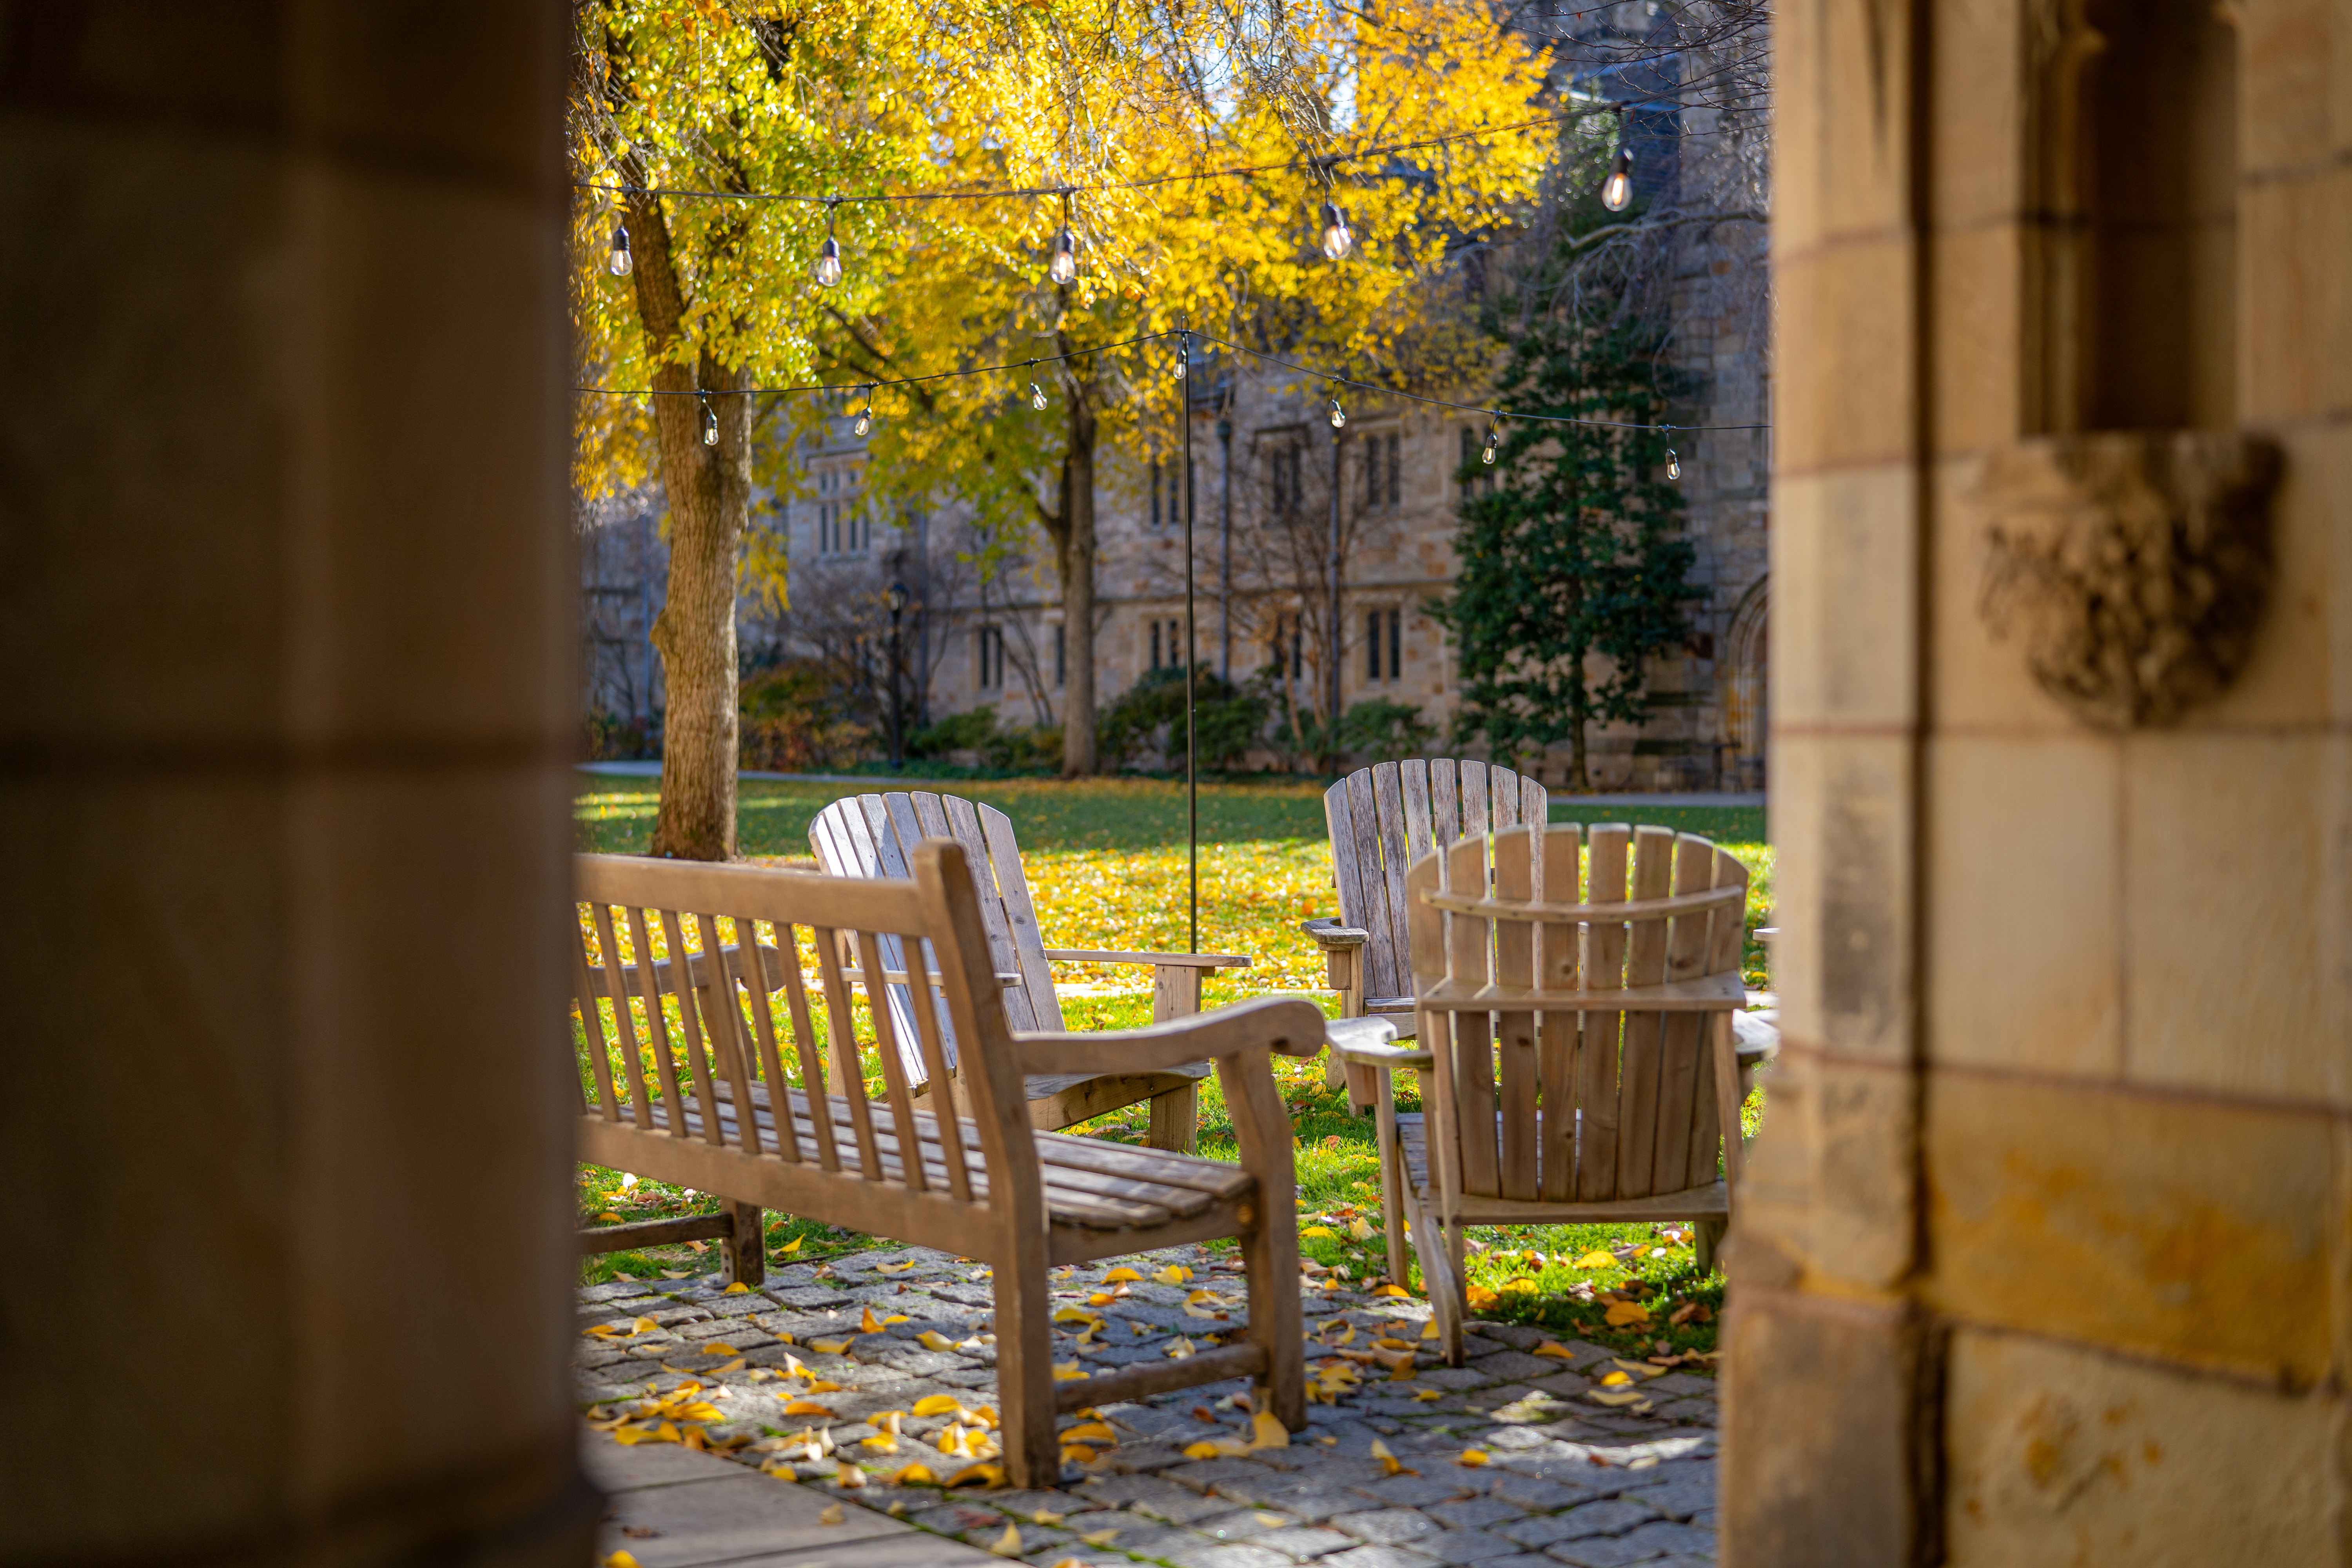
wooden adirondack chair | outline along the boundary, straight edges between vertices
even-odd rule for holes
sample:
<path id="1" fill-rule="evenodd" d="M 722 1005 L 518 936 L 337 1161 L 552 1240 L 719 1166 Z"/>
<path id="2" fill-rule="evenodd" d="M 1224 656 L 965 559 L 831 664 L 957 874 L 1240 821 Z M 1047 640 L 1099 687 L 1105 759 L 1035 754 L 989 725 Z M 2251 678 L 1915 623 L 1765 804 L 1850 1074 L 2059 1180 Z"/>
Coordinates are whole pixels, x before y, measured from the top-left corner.
<path id="1" fill-rule="evenodd" d="M 821 865 L 835 876 L 902 879 L 910 875 L 910 849 L 926 837 L 952 838 L 964 846 L 980 892 L 982 914 L 1013 1029 L 1059 1032 L 1066 1026 L 1050 966 L 1055 961 L 1150 965 L 1154 973 L 1153 1018 L 1156 1023 L 1199 1013 L 1202 975 L 1211 970 L 1249 965 L 1246 955 L 1161 953 L 1110 950 L 1048 950 L 1044 947 L 1010 820 L 1001 810 L 951 795 L 897 792 L 836 799 L 811 825 L 810 838 Z M 1033 1076 L 1027 1083 L 1032 1125 L 1051 1131 L 1142 1101 L 1149 1100 L 1150 1146 L 1188 1153 L 1197 1146 L 1198 1085 L 1212 1070 L 1205 1061 L 1150 1071 Z M 893 984 L 887 993 L 910 1082 L 923 1085 L 929 1073 L 915 1049 L 911 995 L 905 985 Z M 940 1025 L 949 1068 L 956 1068 L 956 1033 L 942 1013 Z M 884 963 L 893 970 L 908 967 L 893 938 L 884 937 Z"/>
<path id="2" fill-rule="evenodd" d="M 1307 1424 L 1290 1126 L 1268 1055 L 1313 1056 L 1324 1044 L 1321 1012 L 1303 998 L 1260 998 L 1200 1016 L 1115 1034 L 1013 1036 L 963 847 L 934 839 L 913 846 L 910 880 L 827 878 L 805 872 L 622 857 L 580 856 L 566 913 L 575 931 L 563 1069 L 576 1086 L 579 1156 L 614 1168 L 727 1196 L 754 1218 L 763 1206 L 979 1258 L 992 1266 L 998 1398 L 1007 1478 L 1019 1488 L 1052 1487 L 1062 1471 L 1055 1415 L 1239 1376 L 1254 1380 L 1255 1405 L 1297 1431 Z M 1250 1310 L 1225 1343 L 1181 1360 L 1156 1358 L 1114 1369 L 1097 1363 L 1074 1381 L 1055 1377 L 1049 1268 L 1230 1235 L 1240 1238 Z M 1213 1058 L 1236 1128 L 1239 1165 L 1034 1131 L 1025 1116 L 1022 1078 L 1156 1070 Z M 885 991 L 914 986 L 920 1001 L 907 1011 L 934 1094 L 931 1109 L 917 1107 Z M 582 1233 L 583 1252 L 647 1244 L 650 1226 L 617 1226 Z M 965 1049 L 961 1071 L 948 1072 L 937 1017 L 950 1018 Z M 891 969 L 883 940 L 928 960 L 912 973 Z"/>
<path id="3" fill-rule="evenodd" d="M 1738 1112 L 1744 1089 L 1731 1018 L 1745 998 L 1740 969 L 1747 870 L 1704 838 L 1656 827 L 1594 825 L 1588 855 L 1578 826 L 1503 829 L 1492 841 L 1468 837 L 1415 861 L 1404 879 L 1420 1047 L 1341 1043 L 1332 1047 L 1357 1065 L 1422 1069 L 1424 1112 L 1400 1116 L 1384 1074 L 1376 1104 L 1392 1273 L 1402 1267 L 1401 1221 L 1407 1221 L 1449 1361 L 1459 1365 L 1465 1310 L 1463 1263 L 1465 1226 L 1683 1219 L 1718 1225 L 1727 1219 L 1742 1166 Z"/>
<path id="4" fill-rule="evenodd" d="M 1361 769 L 1331 786 L 1324 795 L 1340 917 L 1308 921 L 1302 928 L 1325 952 L 1329 984 L 1341 994 L 1342 1017 L 1387 1016 L 1404 1038 L 1414 1033 L 1412 974 L 1407 943 L 1409 919 L 1404 889 L 1406 868 L 1433 849 L 1509 826 L 1546 824 L 1549 801 L 1543 786 L 1512 770 L 1475 760 L 1414 759 Z M 1326 1068 L 1335 1087 L 1344 1079 L 1356 1110 L 1370 1109 L 1376 1091 L 1374 1073 L 1365 1067 L 1346 1068 L 1336 1051 Z"/>

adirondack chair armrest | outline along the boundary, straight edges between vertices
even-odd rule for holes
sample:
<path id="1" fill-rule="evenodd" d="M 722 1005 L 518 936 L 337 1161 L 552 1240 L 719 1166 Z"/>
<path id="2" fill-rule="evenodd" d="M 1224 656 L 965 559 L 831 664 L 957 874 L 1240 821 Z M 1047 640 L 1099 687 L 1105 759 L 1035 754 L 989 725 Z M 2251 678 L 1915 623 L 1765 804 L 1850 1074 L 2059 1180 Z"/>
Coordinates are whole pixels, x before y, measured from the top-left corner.
<path id="1" fill-rule="evenodd" d="M 1251 955 L 1219 953 L 1176 953 L 1116 950 L 1045 950 L 1045 957 L 1050 962 L 1090 963 L 1179 968 L 1216 969 L 1251 966 L 1255 961 Z"/>
<path id="2" fill-rule="evenodd" d="M 1325 1018 L 1314 1004 L 1297 997 L 1265 997 L 1233 1005 L 1210 1013 L 1127 1030 L 1076 1033 L 1014 1032 L 1024 1075 L 1130 1073 L 1170 1070 L 1200 1061 L 1234 1056 L 1263 1044 L 1275 1054 L 1310 1058 L 1325 1047 Z"/>
<path id="3" fill-rule="evenodd" d="M 1327 952 L 1360 948 L 1369 942 L 1369 931 L 1341 925 L 1335 920 L 1324 918 L 1303 922 L 1300 929 Z"/>
<path id="4" fill-rule="evenodd" d="M 1407 1067 L 1426 1067 L 1433 1064 L 1433 1053 L 1424 1048 L 1396 1043 L 1394 1024 L 1383 1018 L 1369 1017 L 1330 1021 L 1326 1028 L 1332 1053 L 1343 1060 L 1371 1068 L 1391 1070 Z"/>
<path id="5" fill-rule="evenodd" d="M 1326 959 L 1328 984 L 1342 994 L 1344 1013 L 1351 1016 L 1362 1012 L 1361 996 L 1363 967 L 1362 949 L 1369 941 L 1368 930 L 1344 926 L 1334 920 L 1325 918 L 1303 922 L 1300 929 L 1318 944 Z"/>

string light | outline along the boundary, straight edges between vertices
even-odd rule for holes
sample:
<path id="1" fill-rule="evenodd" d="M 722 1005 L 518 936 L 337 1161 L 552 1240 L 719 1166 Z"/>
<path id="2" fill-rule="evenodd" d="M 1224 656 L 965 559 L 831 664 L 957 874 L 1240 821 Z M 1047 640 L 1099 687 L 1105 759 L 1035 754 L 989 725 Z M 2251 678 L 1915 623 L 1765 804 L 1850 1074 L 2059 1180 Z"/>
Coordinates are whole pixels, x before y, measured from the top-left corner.
<path id="1" fill-rule="evenodd" d="M 1345 427 L 1347 416 L 1339 398 L 1335 395 L 1329 402 L 1329 423 L 1335 430 Z"/>
<path id="2" fill-rule="evenodd" d="M 1606 210 L 1621 213 L 1630 205 L 1633 191 L 1631 174 L 1633 155 L 1626 141 L 1626 109 L 1621 104 L 1617 109 L 1619 126 L 1618 142 L 1611 170 L 1602 185 L 1601 200 Z"/>
<path id="3" fill-rule="evenodd" d="M 1353 237 L 1341 211 L 1331 201 L 1326 200 L 1322 206 L 1321 250 L 1327 258 L 1335 262 L 1343 259 L 1352 250 Z"/>
<path id="4" fill-rule="evenodd" d="M 700 428 L 702 444 L 714 447 L 719 441 L 719 426 L 715 413 L 705 396 L 700 404 Z"/>
<path id="5" fill-rule="evenodd" d="M 1681 425 L 1661 422 L 1601 419 L 1499 408 L 1404 391 L 1391 384 L 1362 380 L 1328 368 L 1307 364 L 1243 344 L 1184 330 L 1183 337 L 1198 336 L 1211 347 L 1290 371 L 1304 380 L 1355 388 L 1417 405 L 1499 420 L 1507 418 L 1536 423 L 1612 429 L 1692 433 L 1770 430 L 1769 423 Z M 1157 342 L 1181 334 L 1173 328 L 1049 356 L 899 377 L 864 384 L 869 393 L 883 385 L 910 387 L 943 381 L 994 375 L 1046 363 L 1063 363 Z M 571 389 L 577 394 L 633 398 L 648 407 L 650 399 L 664 396 L 708 397 L 705 392 L 580 384 Z M 842 395 L 846 384 L 815 383 L 746 387 L 723 395 Z M 1033 382 L 1033 394 L 1043 395 Z"/>
<path id="6" fill-rule="evenodd" d="M 1180 382 L 1186 378 L 1190 351 L 1190 335 L 1188 331 L 1178 334 L 1177 351 L 1172 368 L 1173 378 Z"/>
<path id="7" fill-rule="evenodd" d="M 840 249 L 835 235 L 835 198 L 828 198 L 826 208 L 827 235 L 810 269 L 813 280 L 821 288 L 830 288 L 838 284 L 844 276 Z"/>
<path id="8" fill-rule="evenodd" d="M 1666 473 L 1670 480 L 1679 480 L 1682 471 L 1677 454 L 1675 449 L 1669 448 L 1666 455 Z"/>
<path id="9" fill-rule="evenodd" d="M 870 383 L 863 389 L 862 405 L 853 424 L 853 433 L 861 438 L 870 433 L 873 424 L 871 399 L 874 387 Z"/>
<path id="10" fill-rule="evenodd" d="M 1043 412 L 1047 406 L 1047 395 L 1040 384 L 1033 379 L 1030 390 L 1030 399 L 1033 409 Z M 1029 363 L 1033 366 L 1036 363 L 1033 361 Z"/>
<path id="11" fill-rule="evenodd" d="M 1062 195 L 1062 225 L 1055 237 L 1048 269 L 1049 280 L 1055 285 L 1066 285 L 1073 281 L 1076 271 L 1076 241 L 1069 225 L 1069 193 L 1066 189 Z"/>
<path id="12" fill-rule="evenodd" d="M 625 223 L 616 224 L 607 258 L 607 268 L 611 274 L 617 277 L 625 277 L 632 273 L 633 264 L 630 238 Z"/>
<path id="13" fill-rule="evenodd" d="M 1495 464 L 1500 438 L 1499 424 L 1490 424 L 1482 458 L 1483 463 L 1489 466 Z"/>

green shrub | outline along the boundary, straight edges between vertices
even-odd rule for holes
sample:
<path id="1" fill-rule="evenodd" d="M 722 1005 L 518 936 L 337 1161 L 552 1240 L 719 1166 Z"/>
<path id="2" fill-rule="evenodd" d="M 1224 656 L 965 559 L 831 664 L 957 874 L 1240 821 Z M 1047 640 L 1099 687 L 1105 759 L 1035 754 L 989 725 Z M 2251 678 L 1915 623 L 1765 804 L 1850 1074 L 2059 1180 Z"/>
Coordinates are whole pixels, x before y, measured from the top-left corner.
<path id="1" fill-rule="evenodd" d="M 906 753 L 915 758 L 938 758 L 958 750 L 983 751 L 997 735 L 997 714 L 992 708 L 981 708 L 948 716 L 912 732 L 906 741 Z"/>
<path id="2" fill-rule="evenodd" d="M 1184 678 L 1181 667 L 1164 667 L 1150 671 L 1103 710 L 1097 720 L 1097 745 L 1103 763 L 1116 770 L 1155 750 L 1171 769 L 1181 767 L 1184 751 Z M 1249 750 L 1261 743 L 1269 711 L 1265 697 L 1258 691 L 1238 688 L 1208 669 L 1201 669 L 1195 683 L 1195 752 L 1200 767 L 1213 772 L 1236 768 Z"/>
<path id="3" fill-rule="evenodd" d="M 1383 698 L 1360 701 L 1349 707 L 1342 717 L 1339 734 L 1343 751 L 1365 761 L 1382 762 L 1424 753 L 1437 732 L 1437 726 L 1424 719 L 1420 709 L 1414 705 Z"/>
<path id="4" fill-rule="evenodd" d="M 856 763 L 869 747 L 871 731 L 843 717 L 832 679 L 821 667 L 808 661 L 791 661 L 752 671 L 739 682 L 739 765 L 746 769 L 787 772 L 826 771 Z"/>

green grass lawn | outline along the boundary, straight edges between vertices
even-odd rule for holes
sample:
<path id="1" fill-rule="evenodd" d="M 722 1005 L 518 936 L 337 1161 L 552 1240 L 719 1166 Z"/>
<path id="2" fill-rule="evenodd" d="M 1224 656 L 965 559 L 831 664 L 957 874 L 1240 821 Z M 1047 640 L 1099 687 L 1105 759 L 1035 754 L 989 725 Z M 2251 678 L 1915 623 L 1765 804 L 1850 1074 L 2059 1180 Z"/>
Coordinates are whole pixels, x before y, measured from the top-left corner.
<path id="1" fill-rule="evenodd" d="M 1014 823 L 1047 946 L 1184 949 L 1186 798 L 1181 784 L 1148 780 L 1018 780 L 954 782 L 940 787 L 1003 808 Z M 1204 784 L 1200 791 L 1202 949 L 1251 954 L 1250 968 L 1220 972 L 1206 989 L 1209 1006 L 1272 993 L 1305 993 L 1335 1012 L 1318 952 L 1297 927 L 1302 919 L 1336 913 L 1319 784 L 1288 782 Z M 1476 1229 L 1469 1272 L 1483 1314 L 1536 1322 L 1627 1349 L 1664 1340 L 1678 1350 L 1712 1349 L 1722 1280 L 1696 1269 L 1685 1228 L 1642 1225 Z M 1294 1117 L 1303 1252 L 1363 1280 L 1384 1274 L 1373 1126 L 1323 1084 L 1321 1063 L 1277 1059 L 1276 1074 Z M 807 824 L 828 803 L 860 787 L 747 780 L 740 798 L 739 836 L 744 855 L 769 862 L 807 858 Z M 575 805 L 580 848 L 625 854 L 644 848 L 657 802 L 651 781 L 594 779 L 583 781 Z M 1057 968 L 1067 1025 L 1084 1030 L 1135 1026 L 1150 1020 L 1149 972 L 1067 964 Z M 1644 808 L 1639 820 L 1716 837 L 1751 868 L 1750 926 L 1769 918 L 1772 862 L 1760 808 Z M 583 1166 L 578 1192 L 583 1225 L 715 1210 L 717 1199 Z M 717 1268 L 717 1249 L 685 1247 L 604 1256 L 586 1264 L 587 1279 L 698 1272 Z M 796 1260 L 817 1260 L 880 1243 L 789 1216 L 771 1215 L 770 1244 Z M 1201 1152 L 1233 1159 L 1233 1129 L 1214 1079 L 1202 1088 Z M 1140 1143 L 1147 1114 L 1139 1106 L 1072 1131 Z M 1608 1326 L 1602 1292 L 1637 1299 L 1649 1321 Z M 1563 800 L 1553 806 L 1553 821 L 1628 820 L 1626 811 L 1593 812 Z M 1761 983 L 1761 953 L 1750 944 L 1750 984 Z M 1642 1249 L 1601 1267 L 1596 1253 Z"/>

